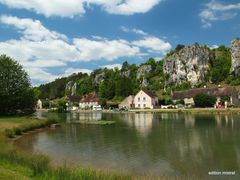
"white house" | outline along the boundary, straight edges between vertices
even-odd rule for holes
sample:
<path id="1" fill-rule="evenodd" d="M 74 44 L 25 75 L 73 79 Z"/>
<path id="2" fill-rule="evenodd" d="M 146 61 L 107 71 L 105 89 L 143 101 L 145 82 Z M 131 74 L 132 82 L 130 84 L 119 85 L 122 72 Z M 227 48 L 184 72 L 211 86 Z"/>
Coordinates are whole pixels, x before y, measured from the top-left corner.
<path id="1" fill-rule="evenodd" d="M 94 92 L 87 94 L 82 97 L 79 104 L 80 109 L 89 109 L 93 107 L 94 106 L 98 106 L 100 104 L 100 100 L 96 93 Z"/>
<path id="2" fill-rule="evenodd" d="M 148 108 L 152 109 L 158 106 L 158 97 L 153 93 L 149 91 L 144 90 L 140 90 L 137 94 L 134 99 L 134 102 L 135 108 L 142 108 L 140 109 Z"/>

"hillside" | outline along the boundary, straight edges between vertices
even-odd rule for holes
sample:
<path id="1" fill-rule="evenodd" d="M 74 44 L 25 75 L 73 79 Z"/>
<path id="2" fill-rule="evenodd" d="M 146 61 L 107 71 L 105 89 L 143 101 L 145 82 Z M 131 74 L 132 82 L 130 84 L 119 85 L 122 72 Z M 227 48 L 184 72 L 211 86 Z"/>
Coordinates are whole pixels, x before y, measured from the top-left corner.
<path id="1" fill-rule="evenodd" d="M 142 88 L 145 88 L 153 91 L 163 100 L 168 100 L 172 91 L 188 89 L 193 87 L 216 86 L 219 84 L 226 85 L 234 85 L 236 86 L 240 84 L 239 76 L 240 58 L 239 54 L 240 50 L 240 39 L 236 39 L 231 42 L 231 47 L 219 46 L 218 48 L 212 49 L 205 45 L 200 45 L 196 43 L 190 46 L 179 45 L 164 58 L 160 61 L 156 61 L 152 58 L 148 59 L 145 63 L 139 65 L 133 64 L 128 64 L 128 62 L 124 62 L 121 69 L 98 69 L 94 71 L 89 75 L 80 73 L 71 75 L 71 76 L 55 80 L 55 81 L 38 87 L 39 93 L 39 98 L 44 99 L 55 99 L 70 95 L 74 95 L 81 96 L 89 92 L 96 91 L 102 100 L 103 101 L 107 101 L 111 100 L 116 102 L 121 100 L 128 95 L 134 94 Z"/>

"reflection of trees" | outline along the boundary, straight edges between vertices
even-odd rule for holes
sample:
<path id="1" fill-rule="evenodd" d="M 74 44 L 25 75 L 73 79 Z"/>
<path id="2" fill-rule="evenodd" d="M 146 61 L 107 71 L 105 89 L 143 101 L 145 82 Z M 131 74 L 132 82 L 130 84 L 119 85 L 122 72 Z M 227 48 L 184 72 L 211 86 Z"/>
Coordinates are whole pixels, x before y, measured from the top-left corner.
<path id="1" fill-rule="evenodd" d="M 163 121 L 158 127 L 153 128 L 152 134 L 149 137 L 149 146 L 151 146 L 149 154 L 151 154 L 153 159 L 158 155 L 170 160 L 172 166 L 178 171 L 184 173 L 199 174 L 203 174 L 207 175 L 207 172 L 213 170 L 239 170 L 239 159 L 236 158 L 240 156 L 239 151 L 240 141 L 238 141 L 240 135 L 236 127 L 232 132 L 232 126 L 224 125 L 219 129 L 216 125 L 216 120 L 214 115 L 195 115 L 196 126 L 193 128 L 184 128 L 184 124 L 179 124 L 174 120 Z M 226 115 L 220 117 L 226 121 Z M 234 122 L 239 124 L 238 118 L 237 120 L 236 117 Z M 227 119 L 232 119 L 232 117 L 228 115 Z"/>
<path id="2" fill-rule="evenodd" d="M 115 168 L 136 169 L 139 171 L 152 170 L 156 173 L 160 173 L 165 168 L 181 173 L 198 174 L 207 175 L 207 172 L 213 170 L 239 170 L 240 164 L 240 134 L 239 130 L 240 126 L 240 122 L 239 115 L 234 115 L 212 114 L 208 115 L 176 113 L 157 113 L 153 114 L 149 113 L 144 114 L 126 113 L 119 114 L 102 114 L 102 119 L 111 120 L 116 120 L 116 124 L 108 126 L 69 124 L 62 128 L 39 135 L 47 137 L 42 139 L 47 140 L 48 147 L 42 146 L 46 148 L 52 148 L 52 152 L 57 158 L 62 156 L 77 162 L 85 163 L 91 166 Z M 38 143 L 38 148 L 42 148 L 40 143 L 44 144 L 38 136 L 38 139 L 31 139 L 35 148 Z"/>

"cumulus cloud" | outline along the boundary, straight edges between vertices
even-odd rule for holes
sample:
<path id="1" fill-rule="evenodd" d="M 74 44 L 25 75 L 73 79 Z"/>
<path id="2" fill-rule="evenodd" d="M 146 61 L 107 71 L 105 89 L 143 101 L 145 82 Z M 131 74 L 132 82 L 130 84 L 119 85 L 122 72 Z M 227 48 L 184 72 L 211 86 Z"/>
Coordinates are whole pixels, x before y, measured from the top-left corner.
<path id="1" fill-rule="evenodd" d="M 208 28 L 212 26 L 212 23 L 218 21 L 222 21 L 234 18 L 235 17 L 239 14 L 240 10 L 240 3 L 230 4 L 228 4 L 216 1 L 217 0 L 213 0 L 211 1 L 205 5 L 205 8 L 201 11 L 199 15 L 203 24 L 203 25 L 204 28 Z"/>
<path id="2" fill-rule="evenodd" d="M 153 52 L 158 53 L 165 54 L 172 48 L 170 43 L 163 40 L 163 39 L 157 37 L 151 36 L 147 36 L 149 37 L 144 37 L 144 39 L 135 41 L 132 42 L 133 45 L 141 47 L 147 48 L 149 52 Z"/>
<path id="3" fill-rule="evenodd" d="M 139 29 L 133 28 L 134 29 L 130 29 L 124 26 L 121 26 L 121 30 L 128 33 L 131 32 L 141 35 L 146 36 L 149 34 Z"/>
<path id="4" fill-rule="evenodd" d="M 32 80 L 37 80 L 43 82 L 47 82 L 51 81 L 55 78 L 71 74 L 77 71 L 89 73 L 92 71 L 85 69 L 69 69 L 68 64 L 71 62 L 83 62 L 104 60 L 111 61 L 124 57 L 138 57 L 146 55 L 142 50 L 152 51 L 163 54 L 172 47 L 168 42 L 153 36 L 144 36 L 144 38 L 133 42 L 122 39 L 109 39 L 104 37 L 94 36 L 90 39 L 84 38 L 78 38 L 70 39 L 65 35 L 55 31 L 52 31 L 43 26 L 40 21 L 27 18 L 22 19 L 17 17 L 4 15 L 0 17 L 0 23 L 5 25 L 14 27 L 20 35 L 20 39 L 11 39 L 4 41 L 0 41 L 0 54 L 6 54 L 14 58 L 19 61 L 29 73 Z M 60 67 L 63 70 L 62 75 L 57 75 L 50 73 L 52 68 Z"/>
<path id="5" fill-rule="evenodd" d="M 63 76 L 64 77 L 72 75 L 72 74 L 81 72 L 84 73 L 89 74 L 93 71 L 92 70 L 86 69 L 77 68 L 73 68 L 69 67 L 71 68 L 67 68 L 64 73 Z"/>
<path id="6" fill-rule="evenodd" d="M 128 57 L 135 56 L 141 51 L 138 47 L 131 46 L 129 42 L 125 40 L 119 39 L 121 40 L 92 40 L 84 38 L 80 39 L 75 39 L 74 38 L 73 43 L 75 46 L 79 50 L 80 56 L 82 60 L 86 59 L 91 60 L 99 59 L 103 59 L 111 61 L 120 57 L 124 56 Z"/>
<path id="7" fill-rule="evenodd" d="M 122 65 L 120 64 L 108 64 L 110 65 L 105 65 L 101 66 L 101 68 L 114 69 L 116 68 L 121 69 L 122 67 Z"/>
<path id="8" fill-rule="evenodd" d="M 47 17 L 51 16 L 72 17 L 78 15 L 83 15 L 90 6 L 96 5 L 101 7 L 105 11 L 112 14 L 127 15 L 132 15 L 136 13 L 146 13 L 159 3 L 162 0 L 105 0 L 16 0 L 0 0 L 0 4 L 1 3 L 11 8 L 24 9 L 36 12 L 36 13 L 45 15 Z"/>

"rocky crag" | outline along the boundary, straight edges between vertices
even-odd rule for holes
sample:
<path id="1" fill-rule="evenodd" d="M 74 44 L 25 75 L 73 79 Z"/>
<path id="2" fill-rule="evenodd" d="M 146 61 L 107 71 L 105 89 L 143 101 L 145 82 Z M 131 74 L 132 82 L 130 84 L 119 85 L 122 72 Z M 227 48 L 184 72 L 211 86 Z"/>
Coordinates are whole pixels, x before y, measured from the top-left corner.
<path id="1" fill-rule="evenodd" d="M 232 60 L 231 73 L 232 73 L 236 76 L 240 77 L 240 39 L 234 39 L 233 41 L 232 39 L 231 46 L 231 56 Z"/>
<path id="2" fill-rule="evenodd" d="M 208 71 L 209 67 L 209 62 L 211 57 L 209 49 L 198 44 L 195 44 L 191 46 L 186 46 L 174 53 L 168 57 L 165 58 L 163 67 L 164 73 L 168 75 L 168 79 L 167 84 L 173 83 L 176 84 L 181 84 L 185 82 L 189 82 L 193 85 L 203 81 Z"/>

